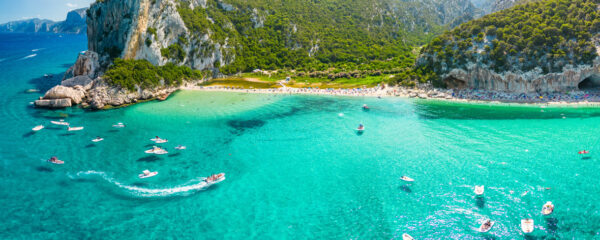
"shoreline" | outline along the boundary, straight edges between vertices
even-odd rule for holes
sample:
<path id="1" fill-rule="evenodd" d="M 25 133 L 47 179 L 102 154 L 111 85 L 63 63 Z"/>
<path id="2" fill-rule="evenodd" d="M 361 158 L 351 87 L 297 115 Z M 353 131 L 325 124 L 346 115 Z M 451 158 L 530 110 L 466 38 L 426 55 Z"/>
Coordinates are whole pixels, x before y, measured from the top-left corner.
<path id="1" fill-rule="evenodd" d="M 179 90 L 220 92 L 255 93 L 262 94 L 314 95 L 340 96 L 359 97 L 395 97 L 407 99 L 412 99 L 420 101 L 427 101 L 445 103 L 453 103 L 475 105 L 488 105 L 503 106 L 526 107 L 587 107 L 600 108 L 600 98 L 598 101 L 578 100 L 549 101 L 545 100 L 532 101 L 520 100 L 522 101 L 513 100 L 497 99 L 487 100 L 483 99 L 463 98 L 456 97 L 450 94 L 454 92 L 453 90 L 440 90 L 434 89 L 430 90 L 416 89 L 411 89 L 396 87 L 383 87 L 365 88 L 343 89 L 294 88 L 288 87 L 282 84 L 282 88 L 258 89 L 250 89 L 215 86 L 182 86 Z M 513 97 L 525 95 L 523 94 L 512 94 L 502 93 L 503 95 Z M 478 90 L 478 93 L 498 93 Z M 559 97 L 564 95 L 555 95 Z M 588 95 L 587 93 L 581 93 Z"/>

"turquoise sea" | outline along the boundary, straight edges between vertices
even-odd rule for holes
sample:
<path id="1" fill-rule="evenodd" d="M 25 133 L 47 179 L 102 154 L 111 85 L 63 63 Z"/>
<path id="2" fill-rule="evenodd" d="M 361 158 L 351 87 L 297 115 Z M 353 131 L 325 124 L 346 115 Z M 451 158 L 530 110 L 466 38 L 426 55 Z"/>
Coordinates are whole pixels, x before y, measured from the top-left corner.
<path id="1" fill-rule="evenodd" d="M 419 239 L 596 239 L 600 231 L 599 142 L 600 109 L 521 107 L 455 104 L 386 98 L 271 95 L 182 91 L 163 102 L 149 102 L 115 110 L 90 112 L 77 108 L 51 111 L 33 108 L 29 103 L 42 93 L 25 93 L 25 89 L 36 88 L 44 91 L 60 81 L 63 72 L 75 61 L 77 53 L 86 49 L 85 36 L 0 34 L 0 129 L 3 136 L 0 140 L 0 239 L 400 239 L 405 232 Z M 158 156 L 143 153 L 153 145 L 149 139 L 157 135 L 170 141 L 163 145 L 170 153 Z M 226 172 L 226 180 L 207 189 L 198 189 L 201 178 L 219 172 Z M 520 230 L 521 218 L 534 218 L 535 232 L 527 237 Z M 64 119 L 74 126 L 85 126 L 84 131 L 70 132 L 48 121 Z M 475 230 L 485 217 L 497 222 L 489 233 L 481 234 Z M 545 201 L 552 201 L 557 209 L 548 218 L 539 214 Z M 141 180 L 137 176 L 144 168 L 160 172 L 156 177 Z M 474 185 L 486 185 L 484 198 L 475 198 L 473 191 Z M 54 155 L 65 161 L 64 165 L 51 165 L 44 161 Z M 398 179 L 405 174 L 416 181 L 409 186 Z M 577 152 L 584 149 L 590 150 L 590 158 L 583 159 Z M 360 122 L 367 128 L 360 136 L 354 130 Z M 47 127 L 35 134 L 30 128 L 43 123 Z M 94 144 L 89 140 L 98 135 L 106 139 Z M 111 128 L 118 121 L 127 125 L 121 129 Z M 182 152 L 173 148 L 180 144 L 188 147 Z M 365 103 L 373 108 L 367 112 L 360 110 Z M 54 74 L 53 78 L 43 78 L 48 73 Z"/>

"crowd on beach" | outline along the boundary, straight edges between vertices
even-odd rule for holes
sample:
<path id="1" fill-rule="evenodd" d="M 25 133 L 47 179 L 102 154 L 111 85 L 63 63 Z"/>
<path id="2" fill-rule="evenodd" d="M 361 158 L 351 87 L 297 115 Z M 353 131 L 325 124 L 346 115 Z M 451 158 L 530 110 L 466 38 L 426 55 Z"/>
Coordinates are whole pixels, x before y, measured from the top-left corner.
<path id="1" fill-rule="evenodd" d="M 600 90 L 578 91 L 574 91 L 566 93 L 508 93 L 504 92 L 474 89 L 464 89 L 460 90 L 429 88 L 407 88 L 394 86 L 380 85 L 369 88 L 368 87 L 340 89 L 311 87 L 299 88 L 295 88 L 284 86 L 280 88 L 260 89 L 248 89 L 232 87 L 210 86 L 206 87 L 194 86 L 189 86 L 185 88 L 188 89 L 210 91 L 229 91 L 240 92 L 263 93 L 290 94 L 334 95 L 337 96 L 347 96 L 398 97 L 429 99 L 441 99 L 451 101 L 477 101 L 494 102 L 517 103 L 556 104 L 575 104 L 600 105 Z"/>

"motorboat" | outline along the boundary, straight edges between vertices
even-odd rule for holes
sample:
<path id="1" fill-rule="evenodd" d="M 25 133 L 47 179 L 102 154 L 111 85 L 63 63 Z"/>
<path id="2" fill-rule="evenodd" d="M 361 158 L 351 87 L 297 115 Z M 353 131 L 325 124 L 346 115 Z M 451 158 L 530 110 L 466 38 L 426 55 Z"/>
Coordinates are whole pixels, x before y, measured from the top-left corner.
<path id="1" fill-rule="evenodd" d="M 577 153 L 579 154 L 589 154 L 589 151 L 587 150 L 582 150 Z"/>
<path id="2" fill-rule="evenodd" d="M 542 212 L 543 215 L 548 215 L 552 213 L 554 209 L 554 205 L 552 204 L 553 203 L 549 201 L 547 202 L 543 205 Z"/>
<path id="3" fill-rule="evenodd" d="M 365 128 L 363 124 L 359 124 L 358 129 L 357 127 L 357 131 L 361 132 L 364 131 Z"/>
<path id="4" fill-rule="evenodd" d="M 64 120 L 61 119 L 60 121 L 51 121 L 52 124 L 59 125 L 68 126 L 69 124 L 69 123 L 64 121 Z"/>
<path id="5" fill-rule="evenodd" d="M 220 174 L 215 174 L 208 177 L 203 180 L 209 185 L 215 184 L 220 182 L 224 180 L 225 180 L 225 174 L 223 173 L 218 173 Z"/>
<path id="6" fill-rule="evenodd" d="M 176 146 L 175 149 L 180 150 L 185 150 L 186 148 L 186 146 L 178 145 L 180 146 Z"/>
<path id="7" fill-rule="evenodd" d="M 140 174 L 138 175 L 140 179 L 152 177 L 157 175 L 159 173 L 155 171 L 153 172 L 148 171 L 150 170 L 145 170 Z"/>
<path id="8" fill-rule="evenodd" d="M 59 165 L 64 164 L 64 161 L 59 160 L 57 157 L 54 156 L 52 157 L 47 161 L 54 164 L 58 164 Z"/>
<path id="9" fill-rule="evenodd" d="M 407 176 L 402 176 L 400 179 L 407 182 L 414 182 L 414 179 L 411 178 Z"/>
<path id="10" fill-rule="evenodd" d="M 33 129 L 31 130 L 36 132 L 41 130 L 45 127 L 42 125 L 37 125 L 39 126 L 34 126 L 36 127 L 32 128 Z"/>
<path id="11" fill-rule="evenodd" d="M 151 154 L 155 154 L 160 155 L 169 153 L 167 151 L 159 147 L 154 146 L 153 148 L 145 151 L 145 153 Z"/>
<path id="12" fill-rule="evenodd" d="M 480 185 L 482 186 L 475 186 L 474 193 L 479 196 L 482 195 L 483 195 L 484 191 L 484 185 Z"/>
<path id="13" fill-rule="evenodd" d="M 169 141 L 166 139 L 160 139 L 158 140 L 157 140 L 154 142 L 158 144 L 162 143 L 166 143 Z"/>
<path id="14" fill-rule="evenodd" d="M 521 228 L 524 233 L 529 233 L 533 232 L 534 228 L 534 220 L 532 219 L 522 219 L 521 222 Z"/>
<path id="15" fill-rule="evenodd" d="M 119 122 L 119 123 L 112 125 L 112 127 L 117 128 L 124 128 L 125 126 L 123 123 Z"/>
<path id="16" fill-rule="evenodd" d="M 405 240 L 414 240 L 414 238 L 408 234 L 407 233 L 403 233 L 402 235 L 402 239 Z"/>
<path id="17" fill-rule="evenodd" d="M 492 228 L 495 223 L 495 222 L 488 219 L 486 219 L 479 228 L 479 231 L 483 233 L 489 232 L 488 231 Z"/>
<path id="18" fill-rule="evenodd" d="M 36 89 L 28 89 L 24 92 L 29 93 L 36 93 L 41 91 L 37 89 Z"/>
<path id="19" fill-rule="evenodd" d="M 150 139 L 150 141 L 154 141 L 155 142 L 159 140 L 161 140 L 161 138 L 157 136 L 154 138 Z"/>
<path id="20" fill-rule="evenodd" d="M 79 131 L 84 129 L 84 127 L 71 127 L 69 126 L 67 130 L 70 131 Z"/>
<path id="21" fill-rule="evenodd" d="M 99 142 L 105 140 L 103 138 L 99 137 L 96 138 L 91 140 L 93 142 Z"/>

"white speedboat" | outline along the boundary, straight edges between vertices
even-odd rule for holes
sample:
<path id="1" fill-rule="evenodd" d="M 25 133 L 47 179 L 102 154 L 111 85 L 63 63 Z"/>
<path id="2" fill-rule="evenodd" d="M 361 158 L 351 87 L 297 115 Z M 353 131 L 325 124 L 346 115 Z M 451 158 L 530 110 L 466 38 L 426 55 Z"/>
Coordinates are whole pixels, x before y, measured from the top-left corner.
<path id="1" fill-rule="evenodd" d="M 52 124 L 59 125 L 67 126 L 70 124 L 67 122 L 63 122 L 65 121 L 61 119 L 60 121 L 51 121 Z"/>
<path id="2" fill-rule="evenodd" d="M 220 174 L 215 174 L 204 179 L 208 186 L 218 183 L 224 180 L 225 180 L 225 174 L 223 173 L 218 173 Z"/>
<path id="3" fill-rule="evenodd" d="M 169 141 L 166 139 L 160 139 L 158 140 L 157 140 L 154 142 L 158 144 L 162 143 L 166 143 Z"/>
<path id="4" fill-rule="evenodd" d="M 67 130 L 70 131 L 79 131 L 84 129 L 84 127 L 71 127 L 69 126 Z"/>
<path id="5" fill-rule="evenodd" d="M 161 148 L 154 146 L 153 148 L 145 151 L 145 153 L 151 154 L 155 154 L 160 155 L 169 153 L 167 151 Z"/>
<path id="6" fill-rule="evenodd" d="M 549 201 L 547 202 L 543 205 L 542 212 L 543 215 L 548 215 L 552 213 L 554 209 L 554 205 L 552 204 L 553 203 Z"/>
<path id="7" fill-rule="evenodd" d="M 32 128 L 32 131 L 36 131 L 36 132 L 41 130 L 45 127 L 42 125 L 37 125 L 39 126 L 34 126 L 36 127 Z"/>
<path id="8" fill-rule="evenodd" d="M 478 186 L 476 184 L 474 191 L 475 194 L 479 196 L 483 195 L 484 191 L 484 185 Z"/>
<path id="9" fill-rule="evenodd" d="M 186 146 L 184 146 L 178 145 L 180 146 L 176 146 L 175 149 L 180 150 L 185 150 L 186 148 Z"/>
<path id="10" fill-rule="evenodd" d="M 53 156 L 54 157 L 52 157 L 47 161 L 54 164 L 58 164 L 59 165 L 64 164 L 64 161 L 59 160 L 58 158 Z"/>
<path id="11" fill-rule="evenodd" d="M 485 220 L 479 228 L 479 231 L 483 233 L 485 233 L 489 231 L 493 226 L 495 222 L 488 219 L 486 220 Z"/>
<path id="12" fill-rule="evenodd" d="M 155 141 L 162 140 L 162 139 L 157 136 L 157 137 L 150 139 L 150 141 L 157 142 Z"/>
<path id="13" fill-rule="evenodd" d="M 119 122 L 119 123 L 112 125 L 112 127 L 117 128 L 124 128 L 125 126 L 123 123 Z"/>
<path id="14" fill-rule="evenodd" d="M 529 233 L 533 232 L 534 228 L 534 220 L 532 219 L 522 219 L 521 222 L 521 228 L 524 233 Z"/>
<path id="15" fill-rule="evenodd" d="M 402 176 L 400 179 L 407 182 L 414 182 L 414 179 L 411 178 L 407 176 Z"/>
<path id="16" fill-rule="evenodd" d="M 141 175 L 140 173 L 139 175 L 138 175 L 140 179 L 152 177 L 157 175 L 159 173 L 155 171 L 153 172 L 148 171 L 150 170 L 144 170 Z"/>
<path id="17" fill-rule="evenodd" d="M 99 142 L 105 140 L 103 138 L 97 137 L 97 138 L 90 140 L 93 142 Z"/>
<path id="18" fill-rule="evenodd" d="M 414 240 L 414 238 L 408 234 L 407 233 L 403 233 L 402 238 L 404 240 Z"/>

